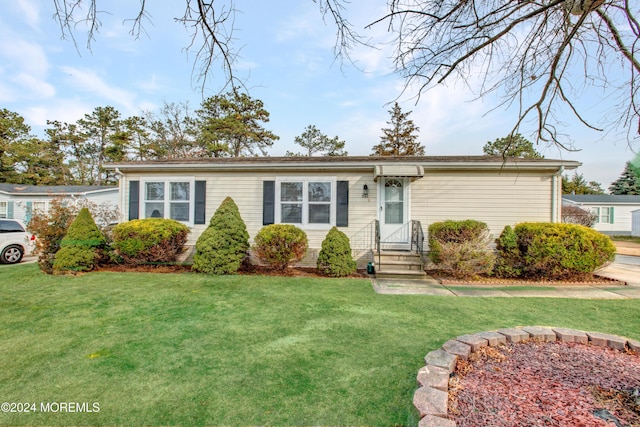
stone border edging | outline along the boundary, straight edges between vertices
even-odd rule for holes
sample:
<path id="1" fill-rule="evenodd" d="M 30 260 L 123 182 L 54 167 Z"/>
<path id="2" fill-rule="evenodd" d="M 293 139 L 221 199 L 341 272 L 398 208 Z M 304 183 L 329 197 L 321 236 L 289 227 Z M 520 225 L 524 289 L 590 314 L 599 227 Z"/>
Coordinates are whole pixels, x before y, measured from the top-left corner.
<path id="1" fill-rule="evenodd" d="M 455 427 L 456 423 L 448 418 L 448 403 L 449 377 L 455 369 L 458 357 L 466 361 L 470 354 L 481 348 L 489 346 L 494 347 L 502 344 L 523 342 L 529 340 L 534 340 L 546 342 L 576 342 L 623 351 L 627 348 L 640 353 L 640 341 L 632 340 L 619 336 L 595 332 L 589 332 L 566 328 L 527 326 L 528 327 L 510 328 L 459 336 L 444 343 L 440 349 L 432 351 L 425 356 L 426 365 L 418 371 L 417 380 L 420 387 L 414 392 L 413 403 L 420 415 L 419 427 Z"/>

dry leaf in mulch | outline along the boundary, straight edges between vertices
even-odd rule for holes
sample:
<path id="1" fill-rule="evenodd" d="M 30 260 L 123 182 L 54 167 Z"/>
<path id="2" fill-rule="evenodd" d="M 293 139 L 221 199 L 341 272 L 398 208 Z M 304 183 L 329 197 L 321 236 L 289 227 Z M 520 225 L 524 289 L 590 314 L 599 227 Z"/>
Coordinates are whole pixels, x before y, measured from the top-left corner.
<path id="1" fill-rule="evenodd" d="M 454 373 L 449 401 L 450 417 L 460 426 L 573 426 L 640 426 L 639 400 L 635 394 L 640 387 L 640 358 L 637 354 L 621 352 L 615 350 L 574 343 L 545 343 L 530 341 L 525 343 L 511 344 L 474 353 L 468 362 L 461 363 Z"/>

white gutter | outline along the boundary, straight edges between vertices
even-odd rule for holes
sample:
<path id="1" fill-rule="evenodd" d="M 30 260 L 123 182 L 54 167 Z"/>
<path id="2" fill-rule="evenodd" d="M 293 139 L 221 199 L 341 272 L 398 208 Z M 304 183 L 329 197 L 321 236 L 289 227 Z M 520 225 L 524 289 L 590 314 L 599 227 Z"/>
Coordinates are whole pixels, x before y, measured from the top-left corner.
<path id="1" fill-rule="evenodd" d="M 117 166 L 115 169 L 116 174 L 120 176 L 120 178 L 118 181 L 119 197 L 120 195 L 119 207 L 120 221 L 123 222 L 125 221 L 124 212 L 124 208 L 126 201 L 125 186 L 126 178 L 124 172 L 123 174 Z"/>
<path id="2" fill-rule="evenodd" d="M 558 193 L 557 189 L 558 183 L 558 177 L 561 177 L 564 171 L 564 166 L 560 166 L 558 170 L 552 177 L 552 195 L 551 218 L 551 222 L 561 222 L 561 215 L 559 215 L 558 206 Z"/>

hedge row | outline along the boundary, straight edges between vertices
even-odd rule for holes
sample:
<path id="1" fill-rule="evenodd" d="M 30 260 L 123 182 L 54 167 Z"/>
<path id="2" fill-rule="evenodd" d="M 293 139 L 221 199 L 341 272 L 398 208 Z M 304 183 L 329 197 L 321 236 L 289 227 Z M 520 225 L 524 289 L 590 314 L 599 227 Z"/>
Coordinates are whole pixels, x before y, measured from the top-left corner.
<path id="1" fill-rule="evenodd" d="M 505 278 L 524 278 L 558 280 L 581 277 L 590 274 L 612 261 L 615 255 L 615 247 L 609 237 L 583 225 L 559 223 L 522 223 L 512 227 L 506 226 L 496 241 L 496 250 L 492 250 L 488 226 L 484 223 L 471 220 L 465 221 L 445 221 L 432 224 L 429 229 L 430 258 L 437 267 L 457 277 L 467 278 L 479 275 L 492 275 Z"/>

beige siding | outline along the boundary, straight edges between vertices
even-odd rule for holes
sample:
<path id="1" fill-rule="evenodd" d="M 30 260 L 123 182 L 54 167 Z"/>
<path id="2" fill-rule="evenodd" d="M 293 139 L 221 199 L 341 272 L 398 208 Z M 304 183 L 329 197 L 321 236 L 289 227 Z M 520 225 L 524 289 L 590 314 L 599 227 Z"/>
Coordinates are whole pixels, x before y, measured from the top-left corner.
<path id="1" fill-rule="evenodd" d="M 427 172 L 423 178 L 412 183 L 412 218 L 421 221 L 425 232 L 430 223 L 450 219 L 456 220 L 473 219 L 486 222 L 495 236 L 499 235 L 504 226 L 526 221 L 550 221 L 552 217 L 552 175 L 544 176 L 533 173 L 499 173 L 495 171 L 486 172 Z"/>
<path id="2" fill-rule="evenodd" d="M 410 189 L 410 219 L 421 220 L 425 233 L 430 223 L 450 219 L 474 219 L 487 222 L 493 235 L 497 237 L 505 226 L 525 221 L 548 221 L 552 219 L 552 173 L 501 173 L 497 171 L 428 171 L 423 178 L 412 181 Z M 251 241 L 262 227 L 263 182 L 285 177 L 321 177 L 349 182 L 349 226 L 340 228 L 350 237 L 360 267 L 364 266 L 368 260 L 372 226 L 378 213 L 377 187 L 371 172 L 357 171 L 350 173 L 337 173 L 311 171 L 304 173 L 299 171 L 288 173 L 266 172 L 255 173 L 218 171 L 176 174 L 128 174 L 124 183 L 123 219 L 128 218 L 128 202 L 129 180 L 169 179 L 173 177 L 187 177 L 207 181 L 206 214 L 207 223 L 225 197 L 230 196 L 234 199 L 247 226 Z M 303 264 L 313 265 L 322 242 L 330 227 L 319 229 L 305 229 L 309 239 L 309 255 Z M 188 243 L 193 246 L 207 224 L 193 227 Z M 364 184 L 368 186 L 369 198 L 362 198 Z M 559 179 L 555 179 L 557 193 L 559 188 Z"/>

